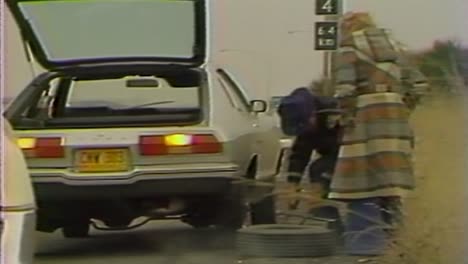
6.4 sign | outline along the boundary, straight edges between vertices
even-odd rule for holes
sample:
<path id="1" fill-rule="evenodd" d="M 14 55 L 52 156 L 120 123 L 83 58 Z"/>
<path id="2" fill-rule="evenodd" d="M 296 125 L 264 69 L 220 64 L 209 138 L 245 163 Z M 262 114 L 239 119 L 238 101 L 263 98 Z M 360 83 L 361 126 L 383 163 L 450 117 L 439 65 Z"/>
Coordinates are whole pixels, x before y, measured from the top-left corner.
<path id="1" fill-rule="evenodd" d="M 338 46 L 338 23 L 336 22 L 316 22 L 315 25 L 315 49 L 318 50 L 336 50 Z"/>
<path id="2" fill-rule="evenodd" d="M 338 15 L 339 13 L 339 1 L 341 0 L 316 0 L 316 9 L 315 11 L 316 15 Z"/>

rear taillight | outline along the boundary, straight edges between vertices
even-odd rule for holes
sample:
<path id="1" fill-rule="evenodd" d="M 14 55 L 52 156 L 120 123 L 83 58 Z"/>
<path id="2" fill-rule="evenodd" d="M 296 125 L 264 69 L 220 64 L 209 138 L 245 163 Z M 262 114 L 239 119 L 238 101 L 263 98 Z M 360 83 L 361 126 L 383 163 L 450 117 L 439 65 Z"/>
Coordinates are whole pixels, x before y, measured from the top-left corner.
<path id="1" fill-rule="evenodd" d="M 64 157 L 63 138 L 51 137 L 49 138 L 18 138 L 17 141 L 18 146 L 21 148 L 26 158 L 60 158 Z"/>
<path id="2" fill-rule="evenodd" d="M 145 156 L 154 155 L 186 154 L 199 154 L 218 153 L 222 152 L 222 145 L 213 135 L 197 134 L 174 134 L 170 135 L 140 136 L 140 154 Z"/>

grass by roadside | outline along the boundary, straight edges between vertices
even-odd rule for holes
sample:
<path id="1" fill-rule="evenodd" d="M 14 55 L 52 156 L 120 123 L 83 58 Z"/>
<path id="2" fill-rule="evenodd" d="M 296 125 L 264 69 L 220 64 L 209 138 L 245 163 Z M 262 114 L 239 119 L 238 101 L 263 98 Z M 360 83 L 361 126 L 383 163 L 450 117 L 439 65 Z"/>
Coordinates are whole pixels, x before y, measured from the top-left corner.
<path id="1" fill-rule="evenodd" d="M 466 164 L 467 142 L 468 131 L 466 125 L 468 118 L 465 112 L 467 98 L 463 95 L 454 96 L 440 95 L 431 98 L 413 113 L 412 121 L 417 140 L 414 158 L 417 181 L 417 190 L 407 199 L 405 208 L 406 218 L 405 227 L 396 238 L 383 263 L 420 264 L 441 264 L 462 263 L 468 256 L 465 252 L 467 224 L 465 203 L 467 196 Z"/>

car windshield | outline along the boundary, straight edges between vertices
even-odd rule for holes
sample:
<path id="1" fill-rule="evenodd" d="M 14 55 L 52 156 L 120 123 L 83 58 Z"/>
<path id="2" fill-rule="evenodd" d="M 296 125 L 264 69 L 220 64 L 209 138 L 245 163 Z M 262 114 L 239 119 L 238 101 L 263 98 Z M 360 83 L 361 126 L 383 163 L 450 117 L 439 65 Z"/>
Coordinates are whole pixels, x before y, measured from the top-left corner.
<path id="1" fill-rule="evenodd" d="M 196 29 L 195 2 L 191 0 L 174 0 L 170 1 L 162 0 L 106 0 L 66 1 L 23 1 L 19 3 L 19 8 L 26 20 L 30 24 L 47 60 L 54 62 L 81 59 L 122 58 L 148 57 L 190 59 L 194 56 Z"/>

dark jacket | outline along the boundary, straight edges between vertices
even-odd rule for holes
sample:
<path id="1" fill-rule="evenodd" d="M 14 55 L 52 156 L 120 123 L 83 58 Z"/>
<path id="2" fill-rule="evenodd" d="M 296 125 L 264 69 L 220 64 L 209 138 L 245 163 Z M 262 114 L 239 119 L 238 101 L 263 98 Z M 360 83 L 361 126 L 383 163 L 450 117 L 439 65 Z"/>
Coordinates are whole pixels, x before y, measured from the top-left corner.
<path id="1" fill-rule="evenodd" d="M 309 177 L 312 182 L 317 181 L 324 172 L 332 174 L 339 149 L 339 142 L 341 130 L 339 126 L 329 129 L 327 126 L 327 114 L 317 114 L 318 125 L 315 131 L 302 133 L 297 136 L 293 144 L 289 158 L 288 173 L 288 182 L 300 182 L 306 168 L 310 161 L 312 152 L 315 150 L 319 153 L 321 157 L 309 166 Z"/>

